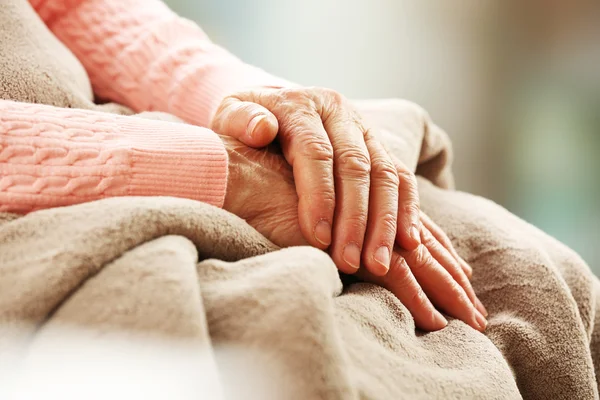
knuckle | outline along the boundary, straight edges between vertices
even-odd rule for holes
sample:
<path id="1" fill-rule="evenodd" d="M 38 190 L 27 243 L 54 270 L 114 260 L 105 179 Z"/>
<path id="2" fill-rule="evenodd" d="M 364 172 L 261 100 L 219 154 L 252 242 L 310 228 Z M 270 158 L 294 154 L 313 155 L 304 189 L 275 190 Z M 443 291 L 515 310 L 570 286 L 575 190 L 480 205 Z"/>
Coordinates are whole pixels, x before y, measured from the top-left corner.
<path id="1" fill-rule="evenodd" d="M 367 154 L 359 149 L 354 147 L 350 147 L 339 150 L 336 155 L 336 160 L 343 175 L 350 177 L 363 178 L 369 178 L 371 171 L 371 165 L 370 160 Z"/>
<path id="2" fill-rule="evenodd" d="M 322 202 L 333 207 L 335 206 L 335 192 L 332 185 L 328 185 L 326 189 L 317 194 Z"/>
<path id="3" fill-rule="evenodd" d="M 426 247 L 431 251 L 435 251 L 438 250 L 438 244 L 436 240 L 433 237 L 429 236 L 424 236 L 426 237 L 421 236 L 422 238 L 422 244 Z"/>
<path id="4" fill-rule="evenodd" d="M 399 178 L 396 170 L 394 166 L 391 161 L 384 159 L 380 158 L 375 160 L 371 163 L 371 167 L 372 171 L 371 174 L 373 178 L 383 183 L 384 182 L 388 185 L 397 188 L 399 187 Z"/>
<path id="5" fill-rule="evenodd" d="M 408 170 L 399 168 L 395 168 L 397 169 L 397 174 L 401 185 L 405 186 L 409 186 L 412 189 L 416 190 L 417 184 L 416 178 L 414 174 Z"/>
<path id="6" fill-rule="evenodd" d="M 428 299 L 421 286 L 417 284 L 411 297 L 409 301 L 411 305 L 415 306 L 419 306 L 425 304 L 426 304 Z"/>
<path id="7" fill-rule="evenodd" d="M 306 99 L 308 98 L 306 89 L 289 88 L 285 88 L 280 91 L 280 97 L 285 100 L 301 100 Z"/>
<path id="8" fill-rule="evenodd" d="M 414 215 L 418 213 L 419 211 L 419 206 L 418 202 L 414 201 L 405 201 L 402 206 L 401 208 L 405 216 L 406 215 Z"/>
<path id="9" fill-rule="evenodd" d="M 423 237 L 423 245 L 428 248 L 431 249 L 435 249 L 439 246 L 439 242 L 437 240 L 428 230 L 424 229 L 423 232 L 424 232 Z"/>
<path id="10" fill-rule="evenodd" d="M 413 271 L 422 269 L 426 267 L 430 266 L 433 259 L 430 254 L 426 247 L 422 244 L 414 250 L 413 257 L 413 262 L 412 266 Z"/>
<path id="11" fill-rule="evenodd" d="M 296 118 L 309 117 L 313 118 L 315 116 L 316 104 L 308 90 L 304 89 L 283 89 L 278 98 L 280 108 L 286 111 L 287 115 L 291 115 Z"/>
<path id="12" fill-rule="evenodd" d="M 332 89 L 326 88 L 321 88 L 320 90 L 322 94 L 328 98 L 330 102 L 336 105 L 340 105 L 344 103 L 345 101 L 345 97 L 340 93 Z"/>
<path id="13" fill-rule="evenodd" d="M 293 105 L 289 107 L 293 107 L 293 111 L 289 112 L 287 119 L 288 124 L 292 127 L 301 127 L 306 125 L 307 121 L 311 121 L 320 120 L 319 116 L 314 109 L 311 104 L 305 104 L 299 101 L 295 101 Z"/>
<path id="14" fill-rule="evenodd" d="M 296 137 L 297 143 L 301 150 L 301 154 L 304 156 L 314 160 L 330 162 L 333 161 L 334 155 L 333 149 L 330 143 L 325 139 L 315 135 L 305 134 L 298 134 Z"/>
<path id="15" fill-rule="evenodd" d="M 412 282 L 412 273 L 404 258 L 396 253 L 393 253 L 392 259 L 390 265 L 390 269 L 388 275 L 394 282 L 396 286 L 401 288 L 410 285 Z"/>

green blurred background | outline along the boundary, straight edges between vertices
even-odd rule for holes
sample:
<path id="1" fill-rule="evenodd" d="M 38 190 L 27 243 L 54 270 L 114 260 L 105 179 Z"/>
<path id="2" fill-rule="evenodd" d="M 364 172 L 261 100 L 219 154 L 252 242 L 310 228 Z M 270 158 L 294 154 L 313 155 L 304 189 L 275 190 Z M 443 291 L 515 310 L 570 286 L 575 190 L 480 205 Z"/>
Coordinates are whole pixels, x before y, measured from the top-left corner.
<path id="1" fill-rule="evenodd" d="M 455 150 L 454 167 L 458 188 L 490 198 L 569 245 L 581 254 L 596 273 L 600 274 L 600 182 L 598 178 L 600 142 L 600 0 L 457 0 L 452 2 L 440 0 L 167 0 L 168 4 L 183 16 L 197 21 L 214 41 L 224 46 L 244 60 L 270 72 L 302 84 L 331 87 L 352 98 L 406 98 L 421 104 L 452 137 Z"/>

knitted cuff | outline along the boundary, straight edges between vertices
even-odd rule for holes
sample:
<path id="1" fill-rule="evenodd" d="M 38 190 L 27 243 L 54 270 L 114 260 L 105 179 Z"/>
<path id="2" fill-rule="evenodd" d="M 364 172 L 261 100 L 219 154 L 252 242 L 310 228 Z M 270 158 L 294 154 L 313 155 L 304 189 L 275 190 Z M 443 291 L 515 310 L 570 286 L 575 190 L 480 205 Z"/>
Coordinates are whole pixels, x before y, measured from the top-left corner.
<path id="1" fill-rule="evenodd" d="M 185 124 L 130 117 L 120 125 L 121 132 L 125 135 L 126 145 L 131 155 L 131 179 L 129 187 L 129 196 L 169 196 L 193 199 L 222 207 L 227 185 L 228 159 L 224 144 L 215 133 L 207 129 Z"/>

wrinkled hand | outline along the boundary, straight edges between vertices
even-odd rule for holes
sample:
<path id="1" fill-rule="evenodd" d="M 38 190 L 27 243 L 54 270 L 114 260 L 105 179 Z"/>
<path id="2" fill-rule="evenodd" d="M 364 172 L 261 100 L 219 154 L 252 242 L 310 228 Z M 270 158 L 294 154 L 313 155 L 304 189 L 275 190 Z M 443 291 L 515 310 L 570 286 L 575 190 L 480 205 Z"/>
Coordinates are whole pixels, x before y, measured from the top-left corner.
<path id="1" fill-rule="evenodd" d="M 396 241 L 405 249 L 414 250 L 420 244 L 418 196 L 414 175 L 401 163 L 394 163 L 382 146 L 361 123 L 360 118 L 345 98 L 331 90 L 316 88 L 300 89 L 264 89 L 241 93 L 226 98 L 214 116 L 211 128 L 219 134 L 232 136 L 252 147 L 263 147 L 277 138 L 284 156 L 292 168 L 299 202 L 298 207 L 300 229 L 309 245 L 328 250 L 332 258 L 340 270 L 346 273 L 355 273 L 362 263 L 373 275 L 383 276 L 387 273 L 391 260 L 391 251 Z"/>
<path id="2" fill-rule="evenodd" d="M 485 328 L 485 319 L 473 304 L 485 312 L 476 297 L 467 277 L 471 270 L 469 266 L 457 255 L 445 234 L 426 215 L 420 213 L 420 239 L 423 243 L 411 251 L 396 246 L 392 252 L 389 272 L 384 276 L 377 275 L 364 268 L 359 269 L 358 276 L 362 279 L 382 286 L 388 289 L 406 306 L 413 316 L 418 327 L 425 330 L 435 330 L 443 328 L 447 323 L 446 319 L 434 308 L 434 304 L 451 316 L 461 319 L 479 331 Z M 281 247 L 310 244 L 301 232 L 298 215 L 299 201 L 292 168 L 280 154 L 279 150 L 273 146 L 263 149 L 253 149 L 229 136 L 221 136 L 229 155 L 229 166 L 228 185 L 224 208 L 244 219 L 259 232 Z"/>

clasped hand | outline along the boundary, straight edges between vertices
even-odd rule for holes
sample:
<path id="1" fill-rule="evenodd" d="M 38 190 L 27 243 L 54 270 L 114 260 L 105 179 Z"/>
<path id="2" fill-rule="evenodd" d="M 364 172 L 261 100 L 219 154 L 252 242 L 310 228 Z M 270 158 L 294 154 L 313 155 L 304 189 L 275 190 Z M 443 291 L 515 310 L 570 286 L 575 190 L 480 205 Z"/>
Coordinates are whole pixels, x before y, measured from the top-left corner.
<path id="1" fill-rule="evenodd" d="M 481 331 L 485 330 L 487 313 L 475 294 L 469 280 L 472 270 L 458 255 L 444 232 L 420 210 L 415 176 L 401 161 L 389 154 L 362 123 L 360 117 L 345 98 L 335 91 L 319 88 L 277 89 L 265 88 L 234 94 L 224 99 L 213 118 L 212 129 L 221 135 L 229 154 L 229 178 L 224 208 L 242 218 L 278 246 L 310 245 L 328 251 L 339 270 L 384 287 L 391 291 L 410 311 L 418 327 L 424 330 L 437 330 L 447 326 L 447 320 L 435 307 Z"/>

